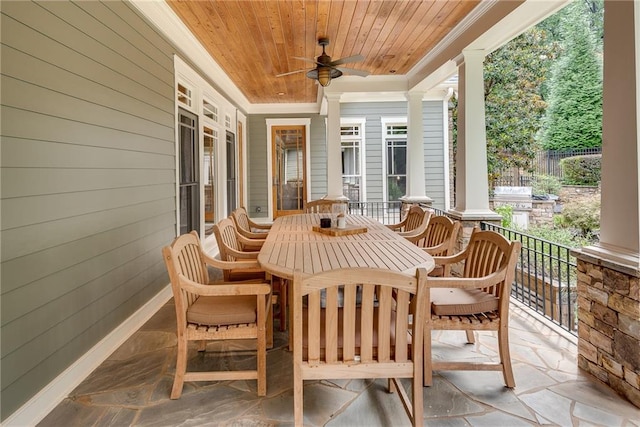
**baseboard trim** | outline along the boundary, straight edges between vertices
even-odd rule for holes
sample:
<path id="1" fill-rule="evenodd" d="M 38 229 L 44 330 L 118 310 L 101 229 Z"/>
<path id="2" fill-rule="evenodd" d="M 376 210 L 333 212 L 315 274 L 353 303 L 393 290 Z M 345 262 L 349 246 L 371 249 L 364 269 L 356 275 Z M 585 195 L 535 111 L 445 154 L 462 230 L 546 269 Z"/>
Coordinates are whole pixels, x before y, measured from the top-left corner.
<path id="1" fill-rule="evenodd" d="M 171 286 L 169 284 L 155 296 L 75 362 L 2 423 L 3 426 L 34 426 L 44 419 L 58 404 L 92 372 L 102 363 L 162 307 L 172 296 Z"/>

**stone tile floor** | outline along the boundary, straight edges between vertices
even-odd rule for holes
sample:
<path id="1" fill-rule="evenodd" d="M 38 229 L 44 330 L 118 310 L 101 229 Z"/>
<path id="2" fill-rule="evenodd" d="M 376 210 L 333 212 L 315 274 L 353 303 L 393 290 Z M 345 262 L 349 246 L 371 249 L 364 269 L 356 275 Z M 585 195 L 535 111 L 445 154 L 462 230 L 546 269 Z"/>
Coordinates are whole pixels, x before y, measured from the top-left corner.
<path id="1" fill-rule="evenodd" d="M 83 382 L 38 425 L 44 426 L 284 426 L 293 424 L 292 373 L 292 357 L 287 348 L 287 333 L 276 332 L 274 348 L 268 352 L 268 395 L 262 398 L 256 397 L 254 381 L 186 383 L 180 400 L 169 400 L 176 358 L 175 317 L 171 300 Z M 434 375 L 434 386 L 425 389 L 424 404 L 425 413 L 424 426 L 520 426 L 543 425 L 572 426 L 640 426 L 640 410 L 577 368 L 575 344 L 518 306 L 512 306 L 510 337 L 516 385 L 514 390 L 505 388 L 500 372 L 442 372 Z M 386 392 L 386 381 L 353 380 L 305 382 L 304 424 L 318 426 L 401 426 L 409 423 L 397 396 Z M 465 344 L 464 332 L 434 332 L 434 357 L 480 358 L 496 360 L 496 336 L 488 332 L 477 334 L 476 345 Z M 204 354 L 191 349 L 189 369 L 217 366 L 222 369 L 229 364 L 237 367 L 255 362 L 254 353 L 241 345 L 210 346 Z M 220 359 L 219 352 L 223 352 L 230 357 Z"/>

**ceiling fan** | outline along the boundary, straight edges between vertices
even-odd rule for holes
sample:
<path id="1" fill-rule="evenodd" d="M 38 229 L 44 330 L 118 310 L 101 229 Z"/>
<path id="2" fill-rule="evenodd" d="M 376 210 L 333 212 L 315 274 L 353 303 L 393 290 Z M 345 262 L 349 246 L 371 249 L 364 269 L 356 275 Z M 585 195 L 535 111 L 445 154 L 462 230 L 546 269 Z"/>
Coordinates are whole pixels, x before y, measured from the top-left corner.
<path id="1" fill-rule="evenodd" d="M 363 61 L 364 57 L 360 54 L 347 57 L 332 61 L 330 56 L 326 55 L 325 48 L 329 43 L 329 38 L 319 38 L 318 43 L 322 48 L 322 54 L 315 59 L 311 59 L 302 57 L 295 57 L 293 58 L 316 64 L 316 68 L 309 70 L 298 70 L 277 75 L 276 77 L 280 77 L 297 73 L 307 71 L 306 76 L 311 79 L 317 80 L 321 86 L 325 87 L 329 85 L 332 79 L 340 77 L 344 72 L 351 74 L 365 77 L 370 73 L 366 71 L 342 67 L 337 66 L 351 62 Z"/>

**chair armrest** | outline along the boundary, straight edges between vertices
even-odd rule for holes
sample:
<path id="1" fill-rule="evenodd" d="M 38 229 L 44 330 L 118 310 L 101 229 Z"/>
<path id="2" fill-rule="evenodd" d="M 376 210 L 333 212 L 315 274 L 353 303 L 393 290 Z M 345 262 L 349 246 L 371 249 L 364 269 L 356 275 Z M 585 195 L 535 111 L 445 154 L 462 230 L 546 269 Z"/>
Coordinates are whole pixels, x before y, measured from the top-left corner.
<path id="1" fill-rule="evenodd" d="M 265 224 L 257 223 L 253 221 L 249 218 L 247 217 L 248 222 L 251 229 L 253 231 L 254 229 L 259 230 L 263 230 L 267 231 L 271 229 L 271 224 Z"/>
<path id="2" fill-rule="evenodd" d="M 387 227 L 390 229 L 395 231 L 400 230 L 404 227 L 405 221 L 402 221 L 402 222 L 395 224 L 386 224 L 386 228 Z"/>
<path id="3" fill-rule="evenodd" d="M 257 260 L 257 257 L 259 253 L 258 251 L 248 252 L 238 251 L 234 249 L 227 247 L 226 250 L 228 254 L 238 259 L 243 260 Z"/>
<path id="4" fill-rule="evenodd" d="M 474 289 L 487 288 L 497 284 L 504 280 L 506 275 L 506 269 L 503 268 L 498 271 L 486 276 L 478 278 L 441 277 L 428 277 L 426 283 L 427 288 L 463 288 Z"/>
<path id="5" fill-rule="evenodd" d="M 239 282 L 221 282 L 205 285 L 192 281 L 183 275 L 179 273 L 180 285 L 181 288 L 191 293 L 203 296 L 223 296 L 246 295 L 267 295 L 272 292 L 270 283 L 259 281 L 237 283 Z"/>
<path id="6" fill-rule="evenodd" d="M 260 239 L 264 240 L 266 237 L 266 232 L 255 232 L 249 231 L 239 228 L 237 228 L 238 233 L 245 237 L 245 238 L 252 239 Z"/>
<path id="7" fill-rule="evenodd" d="M 231 261 L 225 261 L 215 258 L 211 257 L 204 253 L 203 256 L 205 263 L 221 270 L 242 269 L 261 269 L 261 267 L 257 261 L 257 260 Z"/>
<path id="8" fill-rule="evenodd" d="M 236 233 L 236 238 L 240 243 L 244 250 L 246 248 L 249 250 L 254 250 L 259 251 L 264 243 L 266 239 L 258 239 L 248 238 L 239 233 Z"/>
<path id="9" fill-rule="evenodd" d="M 441 265 L 448 265 L 457 263 L 466 259 L 467 255 L 467 247 L 463 250 L 455 254 L 448 256 L 435 256 L 433 257 L 436 264 Z"/>
<path id="10" fill-rule="evenodd" d="M 436 254 L 440 253 L 448 247 L 449 243 L 445 241 L 445 242 L 439 244 L 434 246 L 428 247 L 423 247 L 422 249 L 429 254 L 435 257 L 437 255 Z M 443 257 L 445 256 L 438 256 L 438 258 Z"/>

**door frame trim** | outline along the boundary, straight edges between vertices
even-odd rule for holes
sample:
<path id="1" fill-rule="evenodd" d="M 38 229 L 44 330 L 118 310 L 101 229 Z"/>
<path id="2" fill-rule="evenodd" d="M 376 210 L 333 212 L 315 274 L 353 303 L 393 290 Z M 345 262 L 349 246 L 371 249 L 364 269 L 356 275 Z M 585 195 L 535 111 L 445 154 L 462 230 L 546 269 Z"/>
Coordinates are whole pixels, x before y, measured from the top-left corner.
<path id="1" fill-rule="evenodd" d="M 306 164 L 304 180 L 306 194 L 311 195 L 310 191 L 311 187 L 310 182 L 310 171 L 311 167 L 310 158 L 310 130 L 311 118 L 283 118 L 281 119 L 266 119 L 267 135 L 266 141 L 267 159 L 267 173 L 268 183 L 267 187 L 268 207 L 268 218 L 272 220 L 274 215 L 273 196 L 273 190 L 272 143 L 272 127 L 277 126 L 305 126 L 305 160 Z"/>

